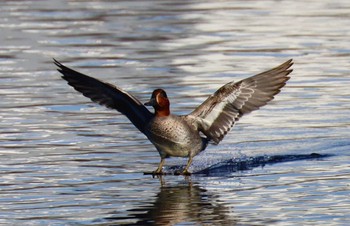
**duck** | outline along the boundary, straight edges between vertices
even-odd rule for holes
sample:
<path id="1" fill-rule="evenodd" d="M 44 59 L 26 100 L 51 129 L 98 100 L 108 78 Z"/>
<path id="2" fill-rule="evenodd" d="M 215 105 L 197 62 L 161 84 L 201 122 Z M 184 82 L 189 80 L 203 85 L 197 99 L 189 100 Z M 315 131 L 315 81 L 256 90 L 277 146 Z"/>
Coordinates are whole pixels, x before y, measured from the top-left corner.
<path id="1" fill-rule="evenodd" d="M 130 93 L 116 86 L 81 73 L 66 66 L 55 59 L 53 59 L 58 71 L 62 74 L 62 78 L 71 86 L 80 93 L 94 102 L 104 106 L 118 111 L 127 117 L 140 132 L 144 134 L 155 147 L 159 153 L 160 157 L 160 161 L 156 170 L 151 173 L 155 175 L 164 175 L 163 168 L 165 163 L 165 159 L 169 157 L 188 157 L 187 163 L 183 171 L 179 174 L 188 175 L 192 174 L 189 170 L 194 157 L 206 149 L 209 143 L 216 145 L 220 143 L 233 126 L 242 116 L 258 109 L 274 99 L 274 96 L 280 92 L 290 78 L 289 75 L 292 71 L 293 59 L 290 59 L 278 66 L 271 69 L 236 82 L 231 81 L 221 87 L 190 113 L 186 115 L 175 115 L 170 112 L 170 102 L 165 90 L 159 88 L 154 90 L 149 100 L 144 104 L 138 99 Z M 148 110 L 147 106 L 153 107 L 154 113 Z"/>

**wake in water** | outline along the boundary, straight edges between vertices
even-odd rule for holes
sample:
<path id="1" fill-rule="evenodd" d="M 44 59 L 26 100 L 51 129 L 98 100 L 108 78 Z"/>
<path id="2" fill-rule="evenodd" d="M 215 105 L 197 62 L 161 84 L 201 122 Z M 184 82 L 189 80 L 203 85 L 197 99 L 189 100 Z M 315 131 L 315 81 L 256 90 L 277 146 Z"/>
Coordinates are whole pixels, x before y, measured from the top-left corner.
<path id="1" fill-rule="evenodd" d="M 198 175 L 209 176 L 223 176 L 228 175 L 232 173 L 240 171 L 251 170 L 257 167 L 264 167 L 265 165 L 269 165 L 273 164 L 293 161 L 310 160 L 317 160 L 333 156 L 330 154 L 324 154 L 312 153 L 310 154 L 288 155 L 274 155 L 270 156 L 268 155 L 252 157 L 241 157 L 225 160 L 209 165 L 209 167 L 202 169 L 193 169 L 195 170 L 192 174 Z M 185 167 L 176 165 L 165 169 L 165 174 L 170 175 L 175 175 Z"/>

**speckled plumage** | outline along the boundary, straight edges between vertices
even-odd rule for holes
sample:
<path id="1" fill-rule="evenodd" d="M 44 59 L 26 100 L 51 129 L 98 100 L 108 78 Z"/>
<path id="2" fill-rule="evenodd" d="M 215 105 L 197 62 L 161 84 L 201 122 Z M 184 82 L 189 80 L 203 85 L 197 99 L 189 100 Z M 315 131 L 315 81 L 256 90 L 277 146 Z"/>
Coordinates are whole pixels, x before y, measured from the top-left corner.
<path id="1" fill-rule="evenodd" d="M 166 157 L 172 156 L 185 157 L 190 158 L 182 174 L 189 174 L 188 169 L 192 162 L 193 157 L 205 149 L 209 141 L 218 144 L 224 137 L 239 118 L 252 111 L 256 110 L 265 105 L 275 96 L 286 83 L 289 78 L 288 76 L 292 71 L 291 67 L 293 63 L 289 60 L 279 66 L 267 71 L 237 82 L 230 82 L 226 84 L 219 89 L 192 112 L 188 115 L 180 116 L 170 114 L 170 103 L 165 91 L 161 89 L 157 89 L 153 91 L 151 98 L 145 105 L 152 106 L 155 110 L 154 114 L 149 111 L 137 98 L 117 87 L 80 73 L 65 66 L 55 60 L 55 64 L 59 67 L 58 71 L 63 74 L 62 78 L 68 81 L 69 85 L 93 101 L 110 108 L 115 109 L 127 116 L 132 123 L 152 142 L 157 149 L 161 157 L 161 161 L 157 169 L 154 173 L 162 173 L 162 168 Z M 206 136 L 201 138 L 201 134 Z"/>
<path id="2" fill-rule="evenodd" d="M 153 117 L 150 121 L 146 126 L 145 130 L 145 134 L 148 138 L 155 146 L 159 152 L 162 157 L 174 156 L 183 157 L 193 157 L 199 153 L 200 151 L 204 150 L 207 144 L 207 140 L 202 138 L 196 130 L 191 125 L 187 123 L 184 118 L 179 116 L 174 115 L 170 115 L 165 117 Z"/>

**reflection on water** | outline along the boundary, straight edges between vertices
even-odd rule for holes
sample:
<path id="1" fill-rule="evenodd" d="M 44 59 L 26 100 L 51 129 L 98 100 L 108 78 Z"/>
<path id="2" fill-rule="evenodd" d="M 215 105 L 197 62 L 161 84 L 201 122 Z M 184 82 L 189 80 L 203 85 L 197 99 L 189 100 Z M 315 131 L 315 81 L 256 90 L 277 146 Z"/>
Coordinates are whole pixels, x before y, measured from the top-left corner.
<path id="1" fill-rule="evenodd" d="M 180 225 L 191 224 L 267 225 L 272 224 L 296 225 L 349 224 L 350 161 L 349 150 L 350 94 L 349 1 L 233 1 L 229 0 L 219 1 L 109 1 L 105 0 L 87 1 L 75 0 L 24 1 L 2 0 L 0 4 L 0 188 L 0 225 L 79 225 L 119 223 L 132 224 L 176 222 Z M 294 58 L 293 74 L 287 85 L 271 104 L 241 120 L 218 146 L 212 146 L 195 158 L 190 170 L 202 173 L 191 176 L 189 183 L 184 177 L 165 176 L 161 184 L 159 180 L 141 173 L 155 169 L 159 160 L 158 152 L 125 118 L 116 112 L 97 106 L 78 94 L 61 80 L 52 61 L 53 57 L 82 72 L 119 86 L 131 92 L 141 100 L 147 101 L 153 88 L 165 88 L 171 100 L 171 108 L 174 113 L 186 114 L 222 85 L 232 80 L 236 81 L 275 66 L 290 58 Z M 187 159 L 171 158 L 165 170 L 171 170 L 185 165 Z M 297 161 L 287 161 L 291 157 L 309 156 L 312 152 L 325 158 L 302 158 Z"/>
<path id="2" fill-rule="evenodd" d="M 233 211 L 224 205 L 220 204 L 213 195 L 209 193 L 204 189 L 196 185 L 191 182 L 174 185 L 166 185 L 162 178 L 160 178 L 162 185 L 158 194 L 156 195 L 154 203 L 145 204 L 135 209 L 129 210 L 129 219 L 134 219 L 138 221 L 131 224 L 136 225 L 175 225 L 181 223 L 185 223 L 193 225 L 235 225 L 236 221 L 228 214 Z M 123 220 L 125 221 L 125 217 L 111 217 L 106 220 L 122 224 Z"/>

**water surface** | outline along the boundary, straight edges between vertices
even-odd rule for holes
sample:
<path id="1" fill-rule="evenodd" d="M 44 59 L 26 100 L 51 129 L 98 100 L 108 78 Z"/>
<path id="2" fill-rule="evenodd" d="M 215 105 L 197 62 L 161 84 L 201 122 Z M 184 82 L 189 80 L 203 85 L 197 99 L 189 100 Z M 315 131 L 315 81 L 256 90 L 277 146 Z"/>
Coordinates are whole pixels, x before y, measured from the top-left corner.
<path id="1" fill-rule="evenodd" d="M 111 224 L 200 225 L 346 225 L 350 219 L 350 151 L 349 133 L 350 129 L 350 50 L 349 45 L 350 23 L 350 3 L 346 1 L 193 1 L 82 1 L 16 1 L 6 0 L 0 2 L 0 107 L 0 225 L 106 225 Z M 190 177 L 167 176 L 160 178 L 145 175 L 141 172 L 155 170 L 159 161 L 159 155 L 153 146 L 119 113 L 94 104 L 75 91 L 63 81 L 52 62 L 52 57 L 82 72 L 117 85 L 131 92 L 143 102 L 147 100 L 154 88 L 165 88 L 171 100 L 172 112 L 185 115 L 222 85 L 232 80 L 236 81 L 271 68 L 289 59 L 294 58 L 292 78 L 272 103 L 258 111 L 243 117 L 218 146 L 212 146 L 195 158 L 190 170 L 197 173 Z M 186 163 L 186 159 L 171 158 L 164 169 L 169 171 Z"/>

